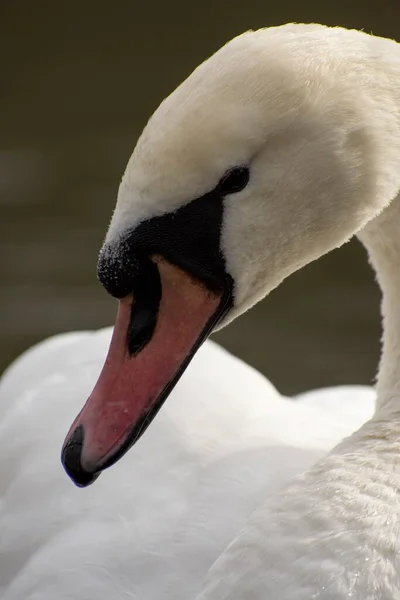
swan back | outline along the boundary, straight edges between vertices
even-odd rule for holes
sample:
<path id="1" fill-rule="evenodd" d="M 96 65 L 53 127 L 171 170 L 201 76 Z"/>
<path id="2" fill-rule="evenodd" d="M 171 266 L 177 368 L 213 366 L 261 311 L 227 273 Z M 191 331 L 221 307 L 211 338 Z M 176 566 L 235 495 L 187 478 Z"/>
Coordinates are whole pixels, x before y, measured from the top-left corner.
<path id="1" fill-rule="evenodd" d="M 2 600 L 93 600 L 93 593 L 100 600 L 133 598 L 147 600 L 162 598 L 177 600 L 196 596 L 208 569 L 266 495 L 278 490 L 288 478 L 311 466 L 331 446 L 361 423 L 372 410 L 372 390 L 359 390 L 367 400 L 361 413 L 345 419 L 341 417 L 341 406 L 319 409 L 312 399 L 296 402 L 283 398 L 264 377 L 210 341 L 205 343 L 147 434 L 123 460 L 105 473 L 93 487 L 81 491 L 70 484 L 59 463 L 59 449 L 68 423 L 97 377 L 109 343 L 111 331 L 107 329 L 96 333 L 65 334 L 44 342 L 23 355 L 6 373 L 0 387 L 0 586 Z"/>

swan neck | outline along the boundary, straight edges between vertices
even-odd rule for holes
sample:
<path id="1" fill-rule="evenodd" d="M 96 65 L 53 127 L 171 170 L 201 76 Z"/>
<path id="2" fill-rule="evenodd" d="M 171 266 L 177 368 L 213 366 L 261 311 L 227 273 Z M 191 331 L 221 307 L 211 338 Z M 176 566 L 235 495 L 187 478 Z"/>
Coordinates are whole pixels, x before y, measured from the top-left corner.
<path id="1" fill-rule="evenodd" d="M 358 236 L 367 249 L 371 263 L 375 271 L 382 293 L 381 309 L 383 326 L 382 349 L 377 381 L 377 400 L 375 417 L 384 418 L 400 411 L 400 233 L 399 229 L 400 221 L 400 194 L 385 211 L 364 229 Z"/>

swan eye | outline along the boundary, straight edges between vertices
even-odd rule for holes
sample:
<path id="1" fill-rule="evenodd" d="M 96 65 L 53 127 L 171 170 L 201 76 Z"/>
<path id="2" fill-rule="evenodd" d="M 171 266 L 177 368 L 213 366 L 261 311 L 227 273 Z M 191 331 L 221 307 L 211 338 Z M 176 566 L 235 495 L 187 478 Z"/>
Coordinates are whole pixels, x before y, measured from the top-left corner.
<path id="1" fill-rule="evenodd" d="M 223 195 L 235 193 L 243 190 L 246 186 L 249 180 L 250 175 L 248 167 L 240 166 L 241 167 L 236 167 L 227 172 L 221 179 L 218 185 L 218 189 Z"/>

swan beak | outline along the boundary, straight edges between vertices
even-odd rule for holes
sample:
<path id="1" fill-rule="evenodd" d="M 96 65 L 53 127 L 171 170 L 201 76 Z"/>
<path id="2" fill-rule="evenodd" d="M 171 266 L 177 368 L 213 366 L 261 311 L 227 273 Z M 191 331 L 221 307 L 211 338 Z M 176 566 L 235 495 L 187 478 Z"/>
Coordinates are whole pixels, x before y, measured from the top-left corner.
<path id="1" fill-rule="evenodd" d="M 93 483 L 102 470 L 114 464 L 139 438 L 153 419 L 199 347 L 225 312 L 230 295 L 225 292 L 212 292 L 181 269 L 162 259 L 157 262 L 159 281 L 161 285 L 159 302 L 153 319 L 154 323 L 150 333 L 136 353 L 132 354 L 132 345 L 129 338 L 136 309 L 135 300 L 132 294 L 120 300 L 114 331 L 106 360 L 98 380 L 88 400 L 69 431 L 62 450 L 62 462 L 67 473 L 76 485 L 83 487 Z"/>

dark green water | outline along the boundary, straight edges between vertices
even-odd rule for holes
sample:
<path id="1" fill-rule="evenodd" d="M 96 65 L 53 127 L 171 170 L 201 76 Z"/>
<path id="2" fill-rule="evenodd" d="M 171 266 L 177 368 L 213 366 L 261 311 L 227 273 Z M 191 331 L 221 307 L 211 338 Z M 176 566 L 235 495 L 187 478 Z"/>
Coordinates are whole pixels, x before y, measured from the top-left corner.
<path id="1" fill-rule="evenodd" d="M 118 184 L 128 158 L 142 127 L 157 105 L 194 67 L 230 38 L 244 30 L 293 21 L 314 21 L 360 28 L 400 40 L 400 6 L 394 2 L 338 2 L 326 3 L 306 1 L 268 2 L 255 1 L 155 2 L 4 2 L 0 8 L 0 54 L 1 66 L 0 99 L 0 179 L 1 369 L 31 343 L 65 330 L 98 328 L 112 323 L 116 306 L 97 283 L 95 271 L 97 255 L 115 201 Z M 285 393 L 336 383 L 369 383 L 374 377 L 379 348 L 379 296 L 361 246 L 354 241 L 290 278 L 267 299 L 216 337 L 220 342 L 264 372 Z"/>

